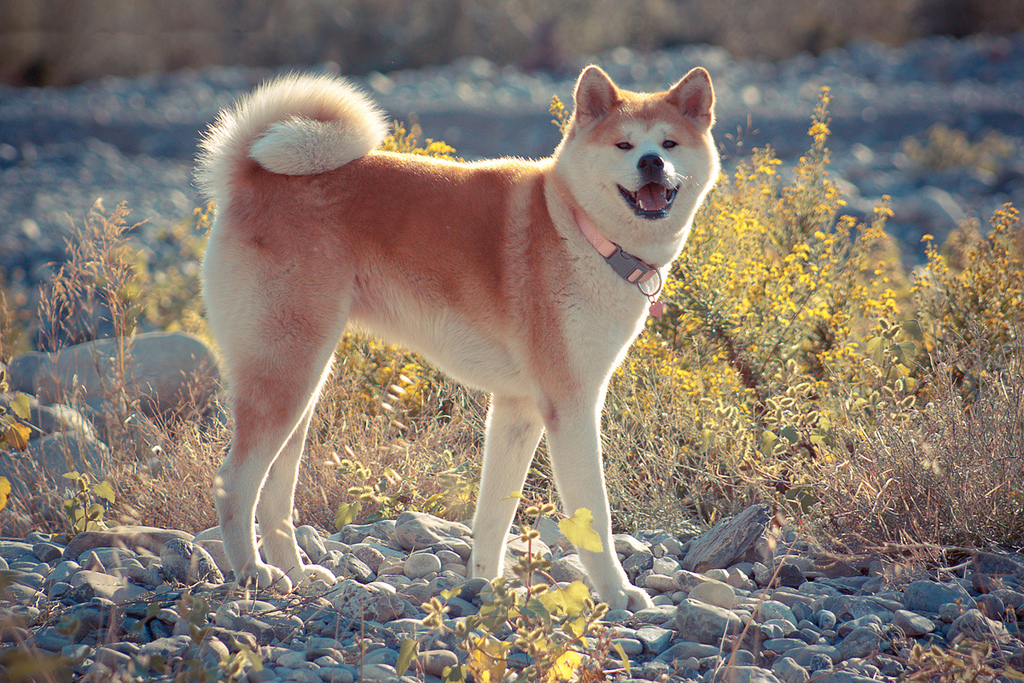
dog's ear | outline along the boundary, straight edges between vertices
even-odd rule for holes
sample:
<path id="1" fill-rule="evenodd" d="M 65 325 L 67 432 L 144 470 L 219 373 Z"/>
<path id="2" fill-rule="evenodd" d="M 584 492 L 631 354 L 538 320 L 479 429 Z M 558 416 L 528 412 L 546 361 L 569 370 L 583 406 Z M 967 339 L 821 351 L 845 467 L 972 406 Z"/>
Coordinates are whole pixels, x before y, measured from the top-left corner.
<path id="1" fill-rule="evenodd" d="M 608 75 L 599 67 L 592 65 L 584 69 L 577 82 L 574 93 L 575 109 L 575 118 L 578 123 L 585 124 L 604 117 L 622 100 L 619 90 Z"/>
<path id="2" fill-rule="evenodd" d="M 695 67 L 668 92 L 667 101 L 677 107 L 682 115 L 692 120 L 703 129 L 708 129 L 714 124 L 714 94 L 710 76 L 704 68 Z"/>

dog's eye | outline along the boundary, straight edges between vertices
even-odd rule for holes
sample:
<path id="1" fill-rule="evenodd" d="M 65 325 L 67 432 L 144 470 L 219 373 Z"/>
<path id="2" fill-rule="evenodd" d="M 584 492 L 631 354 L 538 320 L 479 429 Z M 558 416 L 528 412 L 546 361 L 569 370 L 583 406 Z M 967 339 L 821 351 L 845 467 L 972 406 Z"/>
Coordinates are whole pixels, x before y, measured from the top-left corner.
<path id="1" fill-rule="evenodd" d="M 663 148 L 666 149 L 671 149 L 677 146 L 678 143 L 672 140 L 665 140 L 663 143 Z"/>
<path id="2" fill-rule="evenodd" d="M 616 147 L 621 150 L 627 151 L 632 150 L 634 146 L 630 143 L 625 141 L 617 143 Z"/>

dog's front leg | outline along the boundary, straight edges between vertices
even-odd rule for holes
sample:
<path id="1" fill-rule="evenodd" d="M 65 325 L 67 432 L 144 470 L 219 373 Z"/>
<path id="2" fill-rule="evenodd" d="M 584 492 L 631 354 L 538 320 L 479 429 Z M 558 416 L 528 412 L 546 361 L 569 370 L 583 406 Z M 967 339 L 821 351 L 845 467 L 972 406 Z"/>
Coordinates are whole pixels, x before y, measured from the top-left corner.
<path id="1" fill-rule="evenodd" d="M 600 553 L 579 548 L 580 559 L 598 595 L 613 609 L 630 608 L 634 610 L 652 606 L 649 596 L 642 590 L 631 585 L 616 555 L 611 535 L 611 519 L 604 478 L 600 441 L 600 412 L 595 406 L 563 405 L 552 411 L 547 426 L 547 436 L 555 480 L 566 514 L 572 516 L 579 507 L 589 509 L 593 516 L 592 528 L 598 533 L 603 547 Z"/>
<path id="2" fill-rule="evenodd" d="M 518 499 L 512 495 L 520 492 L 542 432 L 542 421 L 531 398 L 493 395 L 487 419 L 481 481 L 473 527 L 473 551 L 470 565 L 474 576 L 492 580 L 502 574 L 508 532 L 518 504 Z"/>

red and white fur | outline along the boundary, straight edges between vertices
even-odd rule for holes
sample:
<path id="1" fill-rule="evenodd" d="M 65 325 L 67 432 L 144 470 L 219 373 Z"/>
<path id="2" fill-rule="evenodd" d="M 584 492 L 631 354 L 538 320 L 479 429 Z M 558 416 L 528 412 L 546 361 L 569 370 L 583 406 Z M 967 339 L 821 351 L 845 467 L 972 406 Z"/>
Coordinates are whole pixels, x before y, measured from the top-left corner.
<path id="1" fill-rule="evenodd" d="M 507 535 L 528 468 L 541 436 L 546 433 L 555 480 L 566 512 L 589 508 L 604 551 L 579 553 L 598 596 L 613 608 L 649 606 L 648 595 L 631 586 L 615 554 L 601 460 L 600 414 L 609 377 L 646 321 L 648 299 L 613 271 L 581 231 L 577 218 L 665 275 L 684 244 L 695 211 L 717 177 L 719 167 L 712 136 L 714 95 L 707 71 L 696 67 L 666 93 L 638 94 L 619 89 L 603 71 L 593 65 L 582 72 L 574 93 L 575 110 L 564 138 L 551 157 L 536 161 L 509 158 L 468 164 L 376 150 L 387 129 L 381 112 L 346 82 L 328 77 L 292 76 L 272 81 L 220 114 L 204 141 L 196 178 L 218 207 L 203 266 L 204 295 L 212 330 L 222 355 L 234 420 L 234 439 L 214 485 L 225 550 L 238 581 L 263 587 L 277 581 L 285 591 L 304 579 L 335 580 L 325 569 L 301 562 L 292 522 L 296 478 L 311 413 L 329 371 L 335 346 L 348 323 L 413 348 L 462 382 L 491 392 L 471 564 L 472 575 L 489 578 L 501 575 Z M 266 563 L 258 556 L 254 521 L 259 520 Z"/>

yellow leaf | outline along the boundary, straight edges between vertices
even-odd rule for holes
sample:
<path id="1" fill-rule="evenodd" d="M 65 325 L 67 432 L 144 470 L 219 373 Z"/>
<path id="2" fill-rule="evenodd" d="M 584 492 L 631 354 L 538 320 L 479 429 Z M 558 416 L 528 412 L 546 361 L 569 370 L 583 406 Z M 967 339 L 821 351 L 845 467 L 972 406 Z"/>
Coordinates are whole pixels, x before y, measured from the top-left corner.
<path id="1" fill-rule="evenodd" d="M 26 450 L 28 443 L 28 439 L 31 434 L 30 428 L 25 425 L 18 423 L 10 423 L 3 430 L 3 437 L 8 446 L 17 450 Z"/>
<path id="2" fill-rule="evenodd" d="M 583 610 L 590 595 L 589 589 L 580 581 L 574 581 L 562 589 L 553 587 L 538 597 L 540 601 L 551 613 L 565 613 L 572 616 L 579 615 Z"/>
<path id="3" fill-rule="evenodd" d="M 603 544 L 599 535 L 592 529 L 593 517 L 592 513 L 586 508 L 578 508 L 572 517 L 559 521 L 559 527 L 561 531 L 577 548 L 598 553 L 603 551 Z"/>
<path id="4" fill-rule="evenodd" d="M 556 660 L 549 673 L 549 681 L 568 681 L 581 664 L 582 658 L 580 654 L 574 651 L 566 651 L 560 656 Z"/>
<path id="5" fill-rule="evenodd" d="M 11 491 L 11 485 L 9 481 L 6 477 L 0 476 L 0 511 L 6 506 L 9 495 Z"/>
<path id="6" fill-rule="evenodd" d="M 21 419 L 28 420 L 31 414 L 30 409 L 30 399 L 28 395 L 19 392 L 10 403 L 10 406 L 14 413 Z"/>

